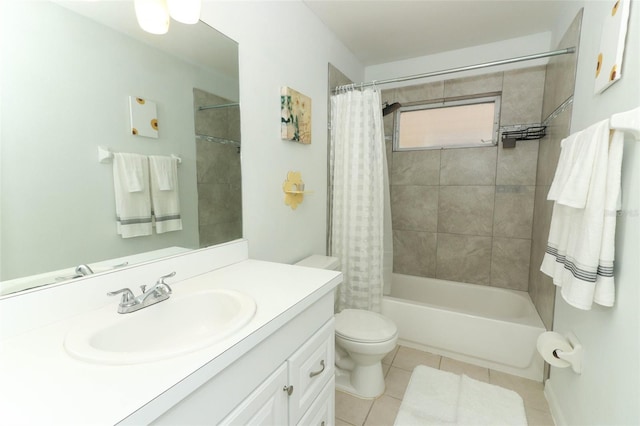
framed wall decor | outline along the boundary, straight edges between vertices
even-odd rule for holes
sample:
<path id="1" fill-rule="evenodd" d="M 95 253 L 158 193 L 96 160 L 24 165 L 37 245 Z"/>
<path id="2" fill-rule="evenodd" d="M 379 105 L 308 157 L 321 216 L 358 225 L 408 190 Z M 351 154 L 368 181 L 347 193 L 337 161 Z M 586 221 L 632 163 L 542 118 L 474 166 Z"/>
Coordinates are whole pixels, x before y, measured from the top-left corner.
<path id="1" fill-rule="evenodd" d="M 156 103 L 139 97 L 129 96 L 130 116 L 131 129 L 130 130 L 132 135 L 154 138 L 158 138 L 158 124 Z"/>
<path id="2" fill-rule="evenodd" d="M 298 142 L 304 144 L 311 144 L 311 139 L 312 118 L 311 115 L 311 100 L 312 99 L 286 86 L 281 88 L 281 139 Z"/>
<path id="3" fill-rule="evenodd" d="M 629 16 L 630 0 L 610 0 L 611 7 L 607 9 L 606 13 L 603 19 L 600 47 L 596 61 L 594 93 L 601 93 L 622 77 L 621 73 L 625 41 L 628 25 Z"/>

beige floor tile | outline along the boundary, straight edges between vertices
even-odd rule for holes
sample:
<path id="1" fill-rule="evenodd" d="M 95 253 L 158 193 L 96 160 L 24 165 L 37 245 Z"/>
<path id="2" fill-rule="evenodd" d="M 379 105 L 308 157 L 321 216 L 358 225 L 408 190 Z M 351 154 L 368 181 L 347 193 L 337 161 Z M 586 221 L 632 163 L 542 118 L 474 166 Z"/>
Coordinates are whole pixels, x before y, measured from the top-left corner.
<path id="1" fill-rule="evenodd" d="M 442 357 L 440 365 L 440 370 L 446 371 L 461 375 L 463 374 L 476 380 L 488 383 L 489 381 L 489 369 L 445 357 Z"/>
<path id="2" fill-rule="evenodd" d="M 340 419 L 336 418 L 335 421 L 335 426 L 356 426 L 344 421 Z"/>
<path id="3" fill-rule="evenodd" d="M 389 371 L 385 379 L 386 388 L 385 391 L 385 395 L 401 400 L 403 399 L 404 393 L 409 382 L 411 376 L 411 372 L 401 369 L 392 366 Z"/>
<path id="4" fill-rule="evenodd" d="M 414 349 L 403 346 L 400 346 L 391 366 L 412 372 L 417 365 L 426 365 L 433 368 L 439 368 L 440 360 L 440 356 Z"/>
<path id="5" fill-rule="evenodd" d="M 388 354 L 383 358 L 382 362 L 383 366 L 385 364 L 392 364 L 394 358 L 399 348 L 400 347 L 396 345 L 396 347 Z"/>
<path id="6" fill-rule="evenodd" d="M 358 426 L 363 425 L 373 403 L 373 400 L 367 400 L 358 398 L 340 391 L 336 391 L 335 398 L 335 414 L 336 418 L 353 425 Z"/>
<path id="7" fill-rule="evenodd" d="M 382 364 L 383 373 L 384 377 L 386 377 L 391 367 L 391 364 Z"/>
<path id="8" fill-rule="evenodd" d="M 527 420 L 529 426 L 556 426 L 551 415 L 548 411 L 539 410 L 531 408 L 526 408 L 526 412 Z"/>
<path id="9" fill-rule="evenodd" d="M 401 400 L 384 395 L 376 399 L 365 422 L 365 426 L 393 426 L 396 417 L 401 404 Z"/>
<path id="10" fill-rule="evenodd" d="M 515 391 L 522 397 L 526 408 L 531 408 L 548 412 L 549 410 L 548 404 L 543 392 L 543 383 L 523 378 L 500 372 L 494 370 L 490 370 L 490 383 Z"/>

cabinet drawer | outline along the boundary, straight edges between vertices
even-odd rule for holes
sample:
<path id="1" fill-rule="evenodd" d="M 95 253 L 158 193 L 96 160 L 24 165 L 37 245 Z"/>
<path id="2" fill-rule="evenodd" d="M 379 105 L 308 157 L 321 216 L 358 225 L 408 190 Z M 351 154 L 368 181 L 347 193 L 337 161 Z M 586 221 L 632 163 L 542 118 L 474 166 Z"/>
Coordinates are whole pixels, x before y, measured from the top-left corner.
<path id="1" fill-rule="evenodd" d="M 289 398 L 289 418 L 290 424 L 296 424 L 301 417 L 309 408 L 328 382 L 334 375 L 334 319 L 332 318 L 299 349 L 289 358 L 289 380 L 294 390 Z"/>
<path id="2" fill-rule="evenodd" d="M 298 423 L 298 426 L 333 426 L 335 417 L 335 377 L 331 377 L 329 381 L 322 390 L 317 398 Z"/>

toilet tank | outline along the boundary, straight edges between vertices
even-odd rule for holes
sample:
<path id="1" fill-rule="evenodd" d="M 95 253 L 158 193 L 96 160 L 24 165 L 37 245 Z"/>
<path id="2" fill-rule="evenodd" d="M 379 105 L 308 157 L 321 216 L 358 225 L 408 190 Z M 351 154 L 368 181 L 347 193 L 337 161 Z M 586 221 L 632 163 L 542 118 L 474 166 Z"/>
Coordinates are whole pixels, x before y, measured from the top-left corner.
<path id="1" fill-rule="evenodd" d="M 315 268 L 331 270 L 338 270 L 340 265 L 339 259 L 335 257 L 320 255 L 312 255 L 294 264 L 296 265 Z"/>

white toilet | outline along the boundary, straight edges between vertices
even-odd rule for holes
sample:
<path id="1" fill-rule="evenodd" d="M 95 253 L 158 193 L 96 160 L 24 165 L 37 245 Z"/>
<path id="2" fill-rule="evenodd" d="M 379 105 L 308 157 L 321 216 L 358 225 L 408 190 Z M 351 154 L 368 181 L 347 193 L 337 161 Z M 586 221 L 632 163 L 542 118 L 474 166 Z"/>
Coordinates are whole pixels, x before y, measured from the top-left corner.
<path id="1" fill-rule="evenodd" d="M 335 315 L 336 369 L 336 388 L 362 398 L 375 398 L 383 394 L 385 389 L 384 378 L 381 362 L 384 357 L 395 348 L 398 336 L 396 325 L 389 319 L 377 313 L 365 310 L 355 309 L 346 309 Z M 313 255 L 300 261 L 295 265 L 326 269 L 337 270 L 339 266 L 338 258 L 318 255 Z"/>

